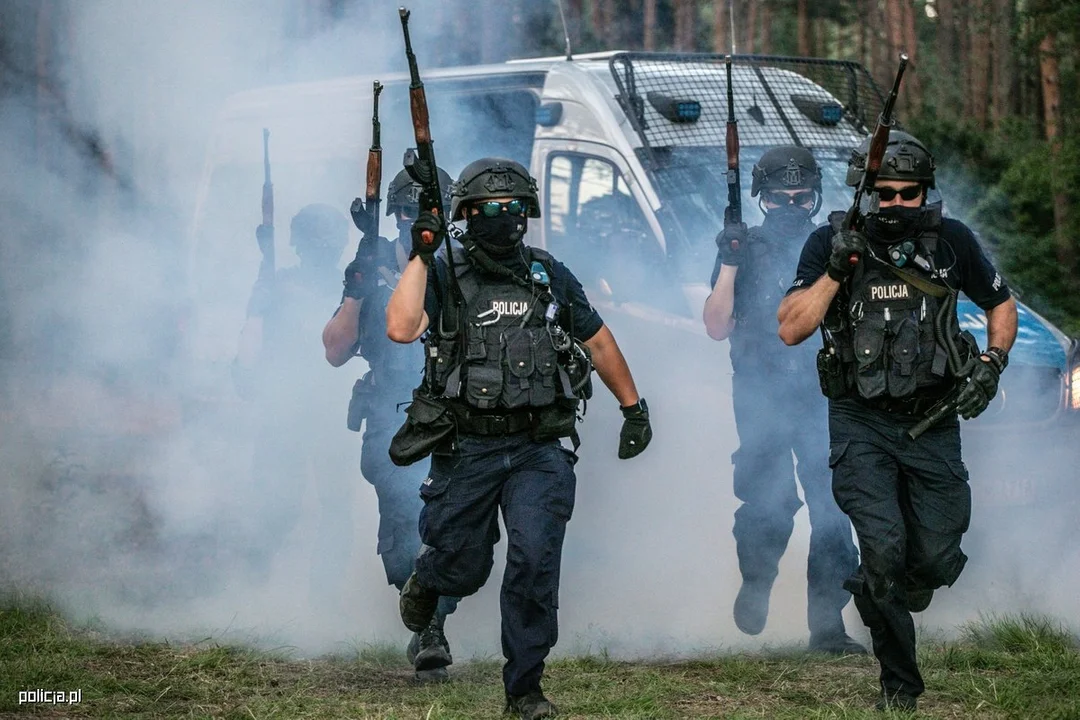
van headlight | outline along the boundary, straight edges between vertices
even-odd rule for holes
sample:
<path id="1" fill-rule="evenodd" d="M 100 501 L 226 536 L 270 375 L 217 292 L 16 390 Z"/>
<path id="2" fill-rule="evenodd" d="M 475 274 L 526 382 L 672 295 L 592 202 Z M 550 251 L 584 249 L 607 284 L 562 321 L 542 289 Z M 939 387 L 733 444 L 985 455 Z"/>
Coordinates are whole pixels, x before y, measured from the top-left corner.
<path id="1" fill-rule="evenodd" d="M 1080 411 L 1080 357 L 1077 357 L 1074 361 L 1069 373 L 1067 382 L 1066 403 L 1066 409 L 1073 411 Z"/>

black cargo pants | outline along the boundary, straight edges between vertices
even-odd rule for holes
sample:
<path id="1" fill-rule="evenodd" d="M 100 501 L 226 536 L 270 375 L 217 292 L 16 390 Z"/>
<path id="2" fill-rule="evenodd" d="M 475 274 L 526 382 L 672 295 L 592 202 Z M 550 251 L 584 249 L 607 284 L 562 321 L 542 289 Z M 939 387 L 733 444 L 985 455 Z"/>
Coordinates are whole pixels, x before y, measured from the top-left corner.
<path id="1" fill-rule="evenodd" d="M 741 575 L 745 581 L 773 582 L 778 573 L 778 566 L 794 529 L 794 515 L 802 505 L 796 487 L 794 455 L 811 526 L 807 571 L 808 591 L 807 621 L 813 639 L 845 634 L 842 611 L 852 596 L 842 585 L 857 567 L 858 559 L 848 518 L 841 512 L 833 498 L 829 468 L 826 401 L 815 386 L 794 377 L 737 372 L 733 378 L 733 406 L 740 445 L 732 457 L 734 493 L 743 504 L 736 510 L 733 529 Z"/>
<path id="2" fill-rule="evenodd" d="M 844 585 L 853 592 L 855 604 L 871 634 L 874 652 L 880 663 L 882 688 L 889 693 L 903 692 L 917 697 L 925 688 L 917 666 L 914 622 L 905 602 L 907 591 L 953 585 L 968 559 L 960 549 L 961 537 L 968 527 L 971 505 L 967 471 L 962 461 L 959 422 L 955 417 L 944 420 L 913 442 L 905 432 L 921 418 L 882 412 L 852 400 L 830 401 L 829 420 L 833 491 L 840 508 L 851 518 L 862 554 L 859 571 Z"/>
<path id="3" fill-rule="evenodd" d="M 501 590 L 502 647 L 506 662 L 502 671 L 506 692 L 520 696 L 539 689 L 546 658 L 558 637 L 557 611 L 563 540 L 575 503 L 576 478 L 573 467 L 577 457 L 556 441 L 538 442 L 521 433 L 507 436 L 459 435 L 456 451 L 448 455 L 436 454 L 420 492 L 424 502 L 419 524 L 422 547 L 416 562 L 416 576 L 422 585 L 436 589 L 443 596 L 467 597 L 484 586 L 494 565 L 493 548 L 500 538 L 498 515 L 501 511 L 508 538 L 506 561 Z"/>

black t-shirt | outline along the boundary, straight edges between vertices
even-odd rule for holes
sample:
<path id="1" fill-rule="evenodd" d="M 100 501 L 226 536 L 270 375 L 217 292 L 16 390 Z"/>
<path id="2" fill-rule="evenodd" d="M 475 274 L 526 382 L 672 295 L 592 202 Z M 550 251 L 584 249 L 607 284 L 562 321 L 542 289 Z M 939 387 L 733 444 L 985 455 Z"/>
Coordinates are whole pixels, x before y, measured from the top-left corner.
<path id="1" fill-rule="evenodd" d="M 574 338 L 584 343 L 596 334 L 604 324 L 602 318 L 591 305 L 579 280 L 566 266 L 552 257 L 549 270 L 550 289 L 555 300 L 560 306 L 559 324 L 568 332 L 572 330 Z M 425 299 L 425 308 L 431 328 L 438 322 L 448 270 L 443 252 L 436 259 L 434 274 L 429 269 Z M 523 278 L 529 278 L 529 267 L 521 254 L 510 258 L 496 260 L 501 264 L 512 269 Z M 469 262 L 455 252 L 455 263 Z"/>
<path id="2" fill-rule="evenodd" d="M 1010 298 L 1010 291 L 1005 281 L 984 253 L 972 231 L 959 220 L 944 218 L 939 229 L 939 235 L 932 262 L 935 272 L 935 278 L 955 290 L 962 291 L 971 301 L 984 310 L 989 310 Z M 833 231 L 830 225 L 824 225 L 813 233 L 807 240 L 803 248 L 794 280 L 787 292 L 809 287 L 825 273 L 831 251 L 831 242 Z"/>

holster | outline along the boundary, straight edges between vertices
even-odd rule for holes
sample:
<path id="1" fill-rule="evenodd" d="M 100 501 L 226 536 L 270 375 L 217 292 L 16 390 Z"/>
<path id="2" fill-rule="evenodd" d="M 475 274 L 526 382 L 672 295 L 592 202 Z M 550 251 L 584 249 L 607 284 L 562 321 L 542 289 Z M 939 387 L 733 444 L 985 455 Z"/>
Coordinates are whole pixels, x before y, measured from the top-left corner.
<path id="1" fill-rule="evenodd" d="M 445 401 L 430 394 L 424 387 L 413 390 L 413 400 L 406 410 L 406 420 L 394 436 L 389 446 L 389 455 L 394 465 L 407 466 L 426 457 L 456 435 L 456 425 L 452 414 Z"/>
<path id="2" fill-rule="evenodd" d="M 347 421 L 347 428 L 352 431 L 359 432 L 361 428 L 361 423 L 369 414 L 373 389 L 370 379 L 372 376 L 370 371 L 354 382 L 348 408 Z"/>

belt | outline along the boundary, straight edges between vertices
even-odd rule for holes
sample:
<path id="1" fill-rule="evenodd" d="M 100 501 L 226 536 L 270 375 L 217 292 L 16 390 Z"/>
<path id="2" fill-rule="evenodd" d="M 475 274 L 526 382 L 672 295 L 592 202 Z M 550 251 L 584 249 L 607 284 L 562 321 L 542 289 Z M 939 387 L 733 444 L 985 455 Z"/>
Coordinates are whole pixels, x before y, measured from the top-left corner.
<path id="1" fill-rule="evenodd" d="M 455 411 L 458 431 L 462 433 L 489 436 L 504 436 L 531 430 L 534 425 L 534 415 L 530 412 L 521 412 L 502 415 L 471 414 L 462 411 Z"/>
<path id="2" fill-rule="evenodd" d="M 928 410 L 940 401 L 943 396 L 924 397 L 923 395 L 903 398 L 882 397 L 871 399 L 856 398 L 863 405 L 882 412 L 910 416 L 921 416 L 926 414 Z"/>

